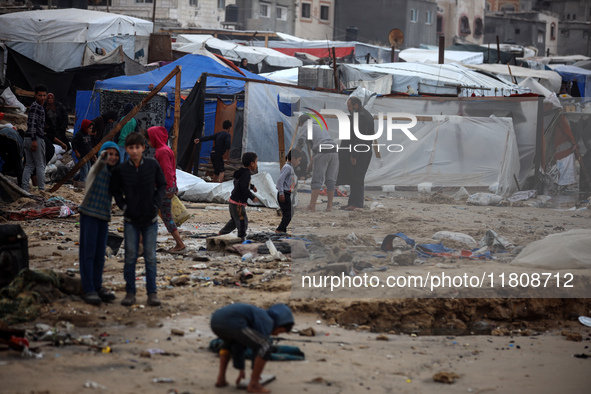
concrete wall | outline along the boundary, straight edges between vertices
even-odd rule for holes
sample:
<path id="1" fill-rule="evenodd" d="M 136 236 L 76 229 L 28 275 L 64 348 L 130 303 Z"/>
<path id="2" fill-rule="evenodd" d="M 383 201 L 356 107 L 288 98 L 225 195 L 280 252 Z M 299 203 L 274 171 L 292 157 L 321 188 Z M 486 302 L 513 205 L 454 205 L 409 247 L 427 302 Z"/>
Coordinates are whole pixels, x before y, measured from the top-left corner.
<path id="1" fill-rule="evenodd" d="M 546 21 L 529 20 L 521 17 L 510 16 L 510 14 L 502 15 L 487 14 L 485 18 L 485 34 L 484 43 L 496 44 L 496 36 L 498 35 L 501 43 L 513 43 L 524 46 L 533 46 L 537 48 L 540 56 L 545 55 Z"/>
<path id="2" fill-rule="evenodd" d="M 335 21 L 335 0 L 297 0 L 295 10 L 295 23 L 294 34 L 299 37 L 307 39 L 319 40 L 326 39 L 333 40 L 333 28 Z M 321 20 L 321 9 L 322 5 L 328 7 L 328 20 Z M 303 4 L 309 5 L 310 9 L 310 17 L 306 18 L 302 17 Z"/>
<path id="3" fill-rule="evenodd" d="M 437 0 L 438 12 L 442 19 L 442 30 L 445 37 L 445 47 L 456 43 L 481 44 L 484 42 L 484 18 L 485 0 Z M 470 29 L 462 29 L 462 21 L 465 17 L 468 22 L 464 25 Z M 482 29 L 479 31 L 476 27 L 478 19 L 482 24 Z"/>
<path id="4" fill-rule="evenodd" d="M 295 30 L 294 26 L 295 10 L 295 4 L 293 0 L 237 0 L 236 3 L 239 7 L 238 16 L 238 29 L 245 30 L 251 30 L 280 32 L 294 35 Z M 269 16 L 260 15 L 260 3 L 264 3 L 268 6 Z M 285 19 L 278 19 L 278 7 L 281 7 L 286 13 Z"/>
<path id="5" fill-rule="evenodd" d="M 437 13 L 437 5 L 434 1 L 426 0 L 367 0 L 363 1 L 353 0 L 336 0 L 334 35 L 334 40 L 345 40 L 347 27 L 354 26 L 358 28 L 358 34 L 357 41 L 389 46 L 388 34 L 392 28 L 399 28 L 404 34 L 404 42 L 402 48 L 417 47 L 421 44 L 435 45 L 437 41 L 436 31 Z M 411 13 L 412 9 L 416 10 L 417 22 L 411 22 Z M 426 16 L 427 11 L 431 13 L 431 23 L 427 25 Z M 361 19 L 359 15 L 365 15 Z"/>
<path id="6" fill-rule="evenodd" d="M 162 21 L 167 21 L 176 22 L 183 27 L 218 28 L 222 28 L 221 24 L 225 19 L 225 6 L 231 4 L 235 4 L 237 0 L 225 0 L 224 8 L 218 8 L 218 0 L 195 0 L 196 5 L 191 5 L 190 0 L 156 0 L 156 19 Z M 108 8 L 110 12 L 118 13 L 149 20 L 152 20 L 153 10 L 153 3 L 136 3 L 136 0 L 112 0 L 112 5 Z M 101 11 L 106 11 L 106 7 L 96 7 Z"/>
<path id="7" fill-rule="evenodd" d="M 558 39 L 558 55 L 580 55 L 591 56 L 591 22 L 572 22 L 562 21 L 559 26 Z"/>

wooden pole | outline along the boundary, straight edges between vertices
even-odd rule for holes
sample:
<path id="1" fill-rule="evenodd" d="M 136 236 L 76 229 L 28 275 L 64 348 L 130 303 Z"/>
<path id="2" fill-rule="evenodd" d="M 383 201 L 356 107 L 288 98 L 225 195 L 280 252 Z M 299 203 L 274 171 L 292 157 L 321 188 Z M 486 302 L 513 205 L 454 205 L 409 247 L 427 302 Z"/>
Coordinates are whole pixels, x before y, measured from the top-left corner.
<path id="1" fill-rule="evenodd" d="M 497 63 L 501 63 L 500 45 L 499 41 L 499 37 L 497 34 L 496 38 L 497 48 Z"/>
<path id="2" fill-rule="evenodd" d="M 50 189 L 49 192 L 55 192 L 68 180 L 74 176 L 82 166 L 86 164 L 94 155 L 98 153 L 102 144 L 112 139 L 121 129 L 129 121 L 167 84 L 176 74 L 180 72 L 180 66 L 176 66 L 171 73 L 167 76 L 136 106 L 107 134 L 103 138 L 85 157 L 81 158 L 75 166 L 68 172 L 64 178 L 63 178 Z"/>
<path id="3" fill-rule="evenodd" d="M 543 103 L 544 97 L 540 96 L 538 99 L 538 106 L 536 140 L 535 148 L 534 165 L 534 171 L 535 173 L 534 180 L 538 194 L 543 194 L 543 182 L 540 181 L 540 166 L 544 170 L 545 163 L 542 163 L 542 158 L 543 152 L 542 152 L 544 141 L 544 130 Z"/>
<path id="4" fill-rule="evenodd" d="M 340 91 L 338 74 L 337 70 L 336 57 L 335 47 L 333 45 L 332 50 L 333 72 L 334 76 L 334 83 L 335 87 L 334 87 L 336 91 Z"/>
<path id="5" fill-rule="evenodd" d="M 438 55 L 439 53 L 438 60 L 438 64 L 444 64 L 445 37 L 443 36 L 439 36 L 439 46 L 438 48 L 439 50 Z"/>
<path id="6" fill-rule="evenodd" d="M 284 126 L 283 122 L 277 122 L 278 141 L 279 149 L 279 155 L 280 167 L 281 169 L 285 165 L 286 159 L 285 147 L 284 138 Z"/>
<path id="7" fill-rule="evenodd" d="M 179 130 L 180 118 L 181 84 L 181 72 L 182 66 L 177 66 L 179 70 L 175 77 L 175 107 L 174 122 L 172 132 L 172 148 L 175 160 L 177 156 L 177 147 Z"/>

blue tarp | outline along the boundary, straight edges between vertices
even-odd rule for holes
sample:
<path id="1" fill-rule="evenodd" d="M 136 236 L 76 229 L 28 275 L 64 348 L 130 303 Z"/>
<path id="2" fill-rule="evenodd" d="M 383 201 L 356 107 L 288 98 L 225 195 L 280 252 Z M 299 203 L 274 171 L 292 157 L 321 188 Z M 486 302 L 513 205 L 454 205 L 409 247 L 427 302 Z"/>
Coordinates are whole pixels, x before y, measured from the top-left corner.
<path id="1" fill-rule="evenodd" d="M 560 74 L 562 78 L 563 82 L 571 82 L 576 83 L 581 97 L 591 98 L 591 71 L 579 67 L 573 66 L 563 65 L 565 66 L 558 66 L 554 68 L 554 71 Z"/>
<path id="2" fill-rule="evenodd" d="M 192 89 L 200 76 L 205 72 L 215 74 L 261 80 L 266 80 L 266 79 L 243 69 L 245 76 L 225 65 L 221 64 L 217 60 L 207 56 L 195 54 L 189 54 L 165 66 L 153 71 L 138 75 L 132 76 L 122 76 L 109 79 L 102 81 L 97 81 L 94 89 L 112 89 L 135 90 L 148 91 L 150 84 L 157 85 L 178 65 L 182 66 L 181 75 L 181 90 Z M 226 79 L 207 77 L 207 93 L 216 94 L 234 94 L 243 91 L 245 82 L 241 80 Z M 169 99 L 172 103 L 174 99 L 173 93 L 175 85 L 175 78 L 172 78 L 161 91 L 169 94 Z"/>

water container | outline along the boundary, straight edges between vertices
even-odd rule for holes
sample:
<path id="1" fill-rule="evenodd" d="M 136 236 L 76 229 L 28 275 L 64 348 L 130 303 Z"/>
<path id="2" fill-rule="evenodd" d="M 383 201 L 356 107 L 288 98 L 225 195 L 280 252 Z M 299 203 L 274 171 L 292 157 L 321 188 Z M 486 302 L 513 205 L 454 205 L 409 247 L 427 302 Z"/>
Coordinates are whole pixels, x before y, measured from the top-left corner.
<path id="1" fill-rule="evenodd" d="M 243 263 L 244 262 L 250 262 L 252 260 L 253 256 L 253 254 L 251 253 L 247 253 L 243 255 L 241 259 Z"/>
<path id="2" fill-rule="evenodd" d="M 176 225 L 179 226 L 187 220 L 190 216 L 190 215 L 178 197 L 175 194 L 171 200 L 171 207 L 173 219 Z"/>

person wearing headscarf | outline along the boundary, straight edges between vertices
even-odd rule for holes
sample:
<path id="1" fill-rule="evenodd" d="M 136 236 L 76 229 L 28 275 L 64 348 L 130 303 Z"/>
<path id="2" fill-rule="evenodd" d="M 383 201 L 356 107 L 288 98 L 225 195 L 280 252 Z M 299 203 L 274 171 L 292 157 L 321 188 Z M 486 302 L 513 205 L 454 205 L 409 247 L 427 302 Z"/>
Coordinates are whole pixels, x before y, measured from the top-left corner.
<path id="1" fill-rule="evenodd" d="M 44 106 L 45 110 L 45 131 L 46 135 L 52 144 L 56 144 L 62 147 L 66 151 L 71 148 L 70 143 L 66 137 L 66 132 L 68 124 L 68 115 L 65 106 L 56 100 L 54 93 L 48 93 Z"/>

